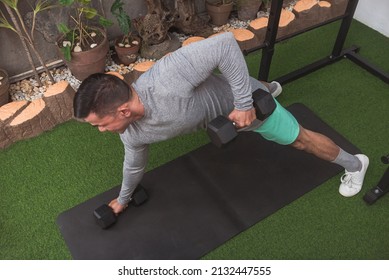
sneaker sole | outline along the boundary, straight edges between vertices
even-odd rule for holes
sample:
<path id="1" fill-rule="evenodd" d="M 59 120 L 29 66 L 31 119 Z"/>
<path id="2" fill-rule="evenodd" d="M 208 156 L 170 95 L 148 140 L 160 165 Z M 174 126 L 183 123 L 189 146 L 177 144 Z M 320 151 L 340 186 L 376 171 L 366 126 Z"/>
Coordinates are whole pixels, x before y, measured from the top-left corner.
<path id="1" fill-rule="evenodd" d="M 272 81 L 271 84 L 275 84 L 277 85 L 277 89 L 273 92 L 271 94 L 273 97 L 274 98 L 278 97 L 282 92 L 282 86 L 276 81 Z"/>

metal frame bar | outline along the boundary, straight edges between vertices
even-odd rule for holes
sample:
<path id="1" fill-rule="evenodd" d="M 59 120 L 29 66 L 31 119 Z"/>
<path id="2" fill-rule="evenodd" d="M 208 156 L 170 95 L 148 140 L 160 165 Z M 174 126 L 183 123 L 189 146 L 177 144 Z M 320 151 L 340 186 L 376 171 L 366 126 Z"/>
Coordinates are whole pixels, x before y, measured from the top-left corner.
<path id="1" fill-rule="evenodd" d="M 273 0 L 271 6 L 268 25 L 264 43 L 257 47 L 244 51 L 244 54 L 247 55 L 252 52 L 262 49 L 262 56 L 258 75 L 258 79 L 266 81 L 268 80 L 272 58 L 275 50 L 275 44 L 279 42 L 338 20 L 342 20 L 331 55 L 322 59 L 305 66 L 300 69 L 296 70 L 276 79 L 278 81 L 282 84 L 290 82 L 315 71 L 323 67 L 331 64 L 343 58 L 348 58 L 359 66 L 362 67 L 385 82 L 389 84 L 389 75 L 369 62 L 358 54 L 359 49 L 356 45 L 343 51 L 344 44 L 359 0 L 349 0 L 344 15 L 336 17 L 321 23 L 291 34 L 282 37 L 277 39 L 277 34 L 283 0 Z"/>

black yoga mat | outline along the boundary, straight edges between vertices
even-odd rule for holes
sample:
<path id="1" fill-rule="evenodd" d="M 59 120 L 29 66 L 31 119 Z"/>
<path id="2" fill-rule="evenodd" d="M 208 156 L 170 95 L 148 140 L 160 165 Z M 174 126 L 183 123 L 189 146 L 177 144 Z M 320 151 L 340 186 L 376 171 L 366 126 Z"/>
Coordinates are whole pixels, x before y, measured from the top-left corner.
<path id="1" fill-rule="evenodd" d="M 83 203 L 59 215 L 57 223 L 74 259 L 197 259 L 284 206 L 298 198 L 343 170 L 339 166 L 320 160 L 310 154 L 264 140 L 258 133 L 244 132 L 225 148 L 219 150 L 210 143 L 176 159 L 145 174 L 142 184 L 150 194 L 150 200 L 139 207 L 129 207 L 119 218 L 118 222 L 110 229 L 104 230 L 98 227 L 93 216 L 94 209 L 116 197 L 119 191 L 118 186 Z M 287 109 L 292 112 L 303 126 L 327 135 L 346 150 L 352 153 L 359 153 L 358 149 L 316 116 L 303 104 L 294 104 Z M 333 186 L 336 193 L 338 186 Z"/>

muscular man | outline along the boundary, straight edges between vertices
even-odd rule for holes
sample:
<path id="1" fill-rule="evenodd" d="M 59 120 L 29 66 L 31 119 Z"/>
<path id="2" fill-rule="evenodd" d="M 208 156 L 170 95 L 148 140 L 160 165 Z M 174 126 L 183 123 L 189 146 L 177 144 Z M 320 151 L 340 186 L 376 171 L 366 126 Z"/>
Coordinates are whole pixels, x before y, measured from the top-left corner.
<path id="1" fill-rule="evenodd" d="M 132 193 L 142 178 L 147 162 L 149 144 L 168 139 L 183 134 L 206 128 L 209 121 L 219 115 L 228 116 L 239 128 L 253 130 L 259 133 L 265 138 L 283 145 L 290 145 L 298 149 L 311 153 L 320 158 L 343 166 L 346 170 L 342 177 L 339 192 L 347 197 L 357 194 L 361 189 L 369 161 L 365 155 L 352 155 L 344 151 L 326 136 L 306 129 L 299 125 L 295 118 L 277 102 L 276 110 L 264 121 L 256 120 L 255 110 L 253 107 L 252 92 L 259 88 L 270 91 L 274 97 L 282 91 L 280 85 L 275 82 L 268 84 L 254 79 L 249 76 L 246 64 L 239 47 L 231 33 L 226 33 L 188 45 L 159 60 L 154 66 L 130 86 L 115 76 L 104 74 L 94 74 L 83 81 L 74 99 L 74 113 L 76 118 L 82 119 L 101 130 L 119 133 L 125 148 L 125 156 L 123 166 L 123 179 L 119 195 L 109 204 L 117 214 L 123 211 L 130 200 Z M 218 69 L 222 74 L 215 74 L 214 69 Z"/>

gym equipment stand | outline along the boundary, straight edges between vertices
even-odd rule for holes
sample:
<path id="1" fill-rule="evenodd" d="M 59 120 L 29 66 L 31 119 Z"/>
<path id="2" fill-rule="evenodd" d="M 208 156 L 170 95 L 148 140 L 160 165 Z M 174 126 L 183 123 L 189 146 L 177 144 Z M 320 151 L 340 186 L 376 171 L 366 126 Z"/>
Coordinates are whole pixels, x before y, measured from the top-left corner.
<path id="1" fill-rule="evenodd" d="M 389 74 L 379 69 L 357 53 L 360 48 L 355 46 L 343 50 L 344 43 L 354 15 L 359 0 L 349 0 L 344 14 L 333 18 L 323 22 L 282 37 L 277 39 L 277 34 L 283 0 L 272 0 L 268 25 L 265 37 L 264 43 L 254 48 L 242 51 L 245 55 L 263 48 L 258 77 L 259 80 L 267 81 L 268 79 L 275 44 L 295 36 L 327 24 L 340 20 L 342 21 L 332 52 L 329 56 L 298 69 L 276 79 L 274 79 L 283 85 L 315 71 L 323 67 L 338 61 L 343 58 L 348 58 L 359 66 L 363 68 L 387 83 L 389 83 Z"/>
<path id="2" fill-rule="evenodd" d="M 373 188 L 366 193 L 363 198 L 366 203 L 370 205 L 374 203 L 381 197 L 387 193 L 389 192 L 389 166 L 377 184 L 377 186 Z M 382 156 L 381 161 L 385 164 L 389 164 L 389 154 L 385 156 Z"/>

